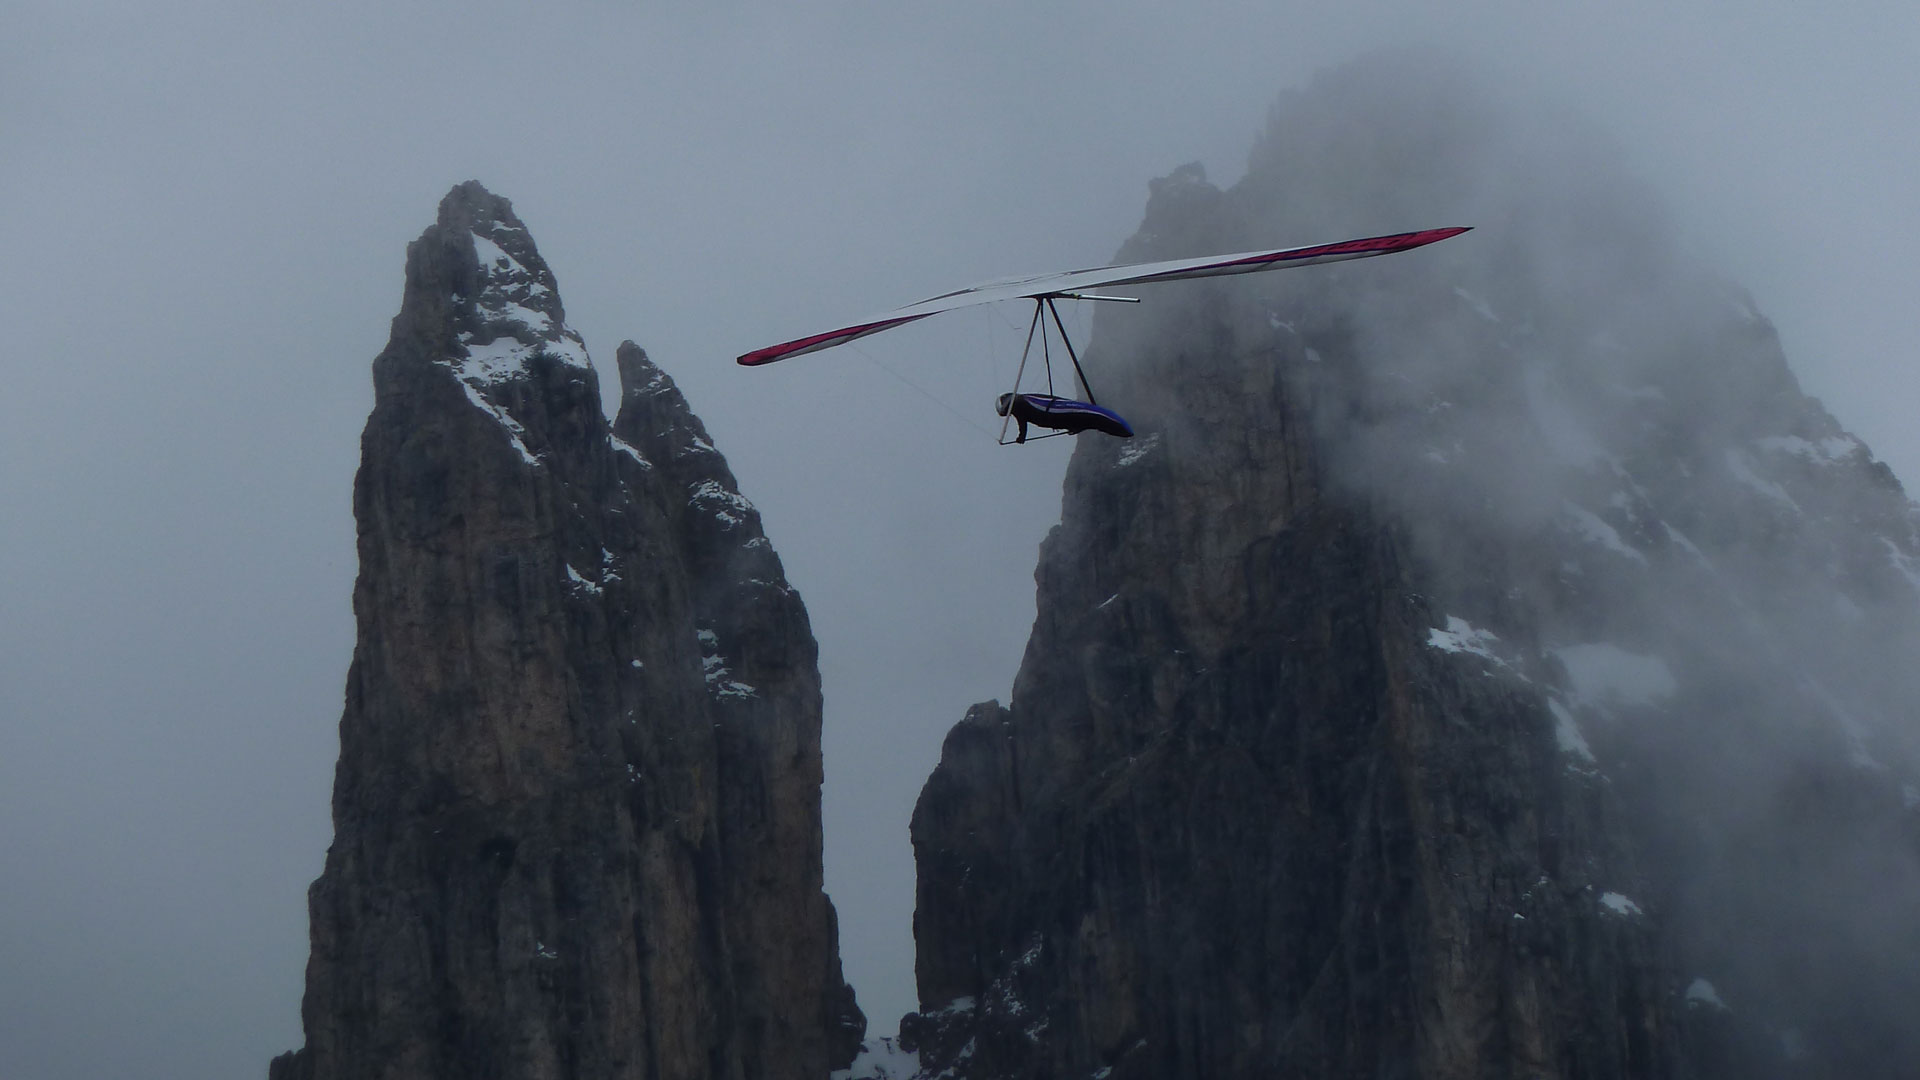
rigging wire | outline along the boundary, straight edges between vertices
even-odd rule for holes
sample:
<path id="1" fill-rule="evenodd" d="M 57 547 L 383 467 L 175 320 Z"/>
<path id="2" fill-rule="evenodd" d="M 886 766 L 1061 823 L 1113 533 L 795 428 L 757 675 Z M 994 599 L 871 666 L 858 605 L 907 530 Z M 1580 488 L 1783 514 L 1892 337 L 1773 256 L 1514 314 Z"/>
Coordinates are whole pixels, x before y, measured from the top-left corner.
<path id="1" fill-rule="evenodd" d="M 1043 302 L 1046 310 L 1052 317 L 1054 323 L 1062 338 L 1063 345 L 1072 363 L 1073 369 L 1086 396 L 1089 403 L 1098 405 L 1070 339 L 1053 300 L 1050 296 Z"/>
<path id="2" fill-rule="evenodd" d="M 1048 396 L 1055 395 L 1050 355 L 1049 336 L 1040 308 L 1041 301 L 1036 301 L 1036 308 L 1035 319 L 1039 322 L 1043 349 L 1043 360 L 1047 374 Z"/>
<path id="3" fill-rule="evenodd" d="M 979 321 L 985 338 L 984 345 L 990 366 L 991 383 L 988 390 L 990 399 L 999 392 L 1002 384 L 1002 370 L 1004 366 L 1001 362 L 995 320 L 987 316 L 996 305 L 988 305 L 980 309 L 983 317 Z"/>
<path id="4" fill-rule="evenodd" d="M 1047 324 L 1049 314 L 1078 376 L 1081 387 L 1091 402 L 1092 392 L 1085 379 L 1066 329 L 1055 306 L 1044 298 L 1034 298 L 1035 310 L 1029 325 L 1012 391 L 1017 393 L 1037 332 L 1042 348 L 1042 361 L 1047 375 L 1048 395 L 1055 393 L 1051 359 L 1051 332 Z M 1012 421 L 1011 412 L 1007 414 L 997 435 L 955 408 L 946 401 L 855 343 L 849 342 L 847 348 L 967 426 L 1006 445 L 1006 433 Z M 999 385 L 1000 364 L 998 351 L 992 347 L 994 329 L 990 321 L 983 324 L 988 340 L 987 352 L 992 361 L 996 393 Z M 1033 437 L 1026 441 L 1032 442 L 1068 434 L 1062 431 Z M 1017 325 L 995 311 L 994 313 L 1012 329 Z"/>
<path id="5" fill-rule="evenodd" d="M 994 437 L 994 433 L 960 412 L 934 394 L 911 380 L 855 343 L 848 343 L 845 347 L 916 392 L 969 427 L 989 437 Z"/>

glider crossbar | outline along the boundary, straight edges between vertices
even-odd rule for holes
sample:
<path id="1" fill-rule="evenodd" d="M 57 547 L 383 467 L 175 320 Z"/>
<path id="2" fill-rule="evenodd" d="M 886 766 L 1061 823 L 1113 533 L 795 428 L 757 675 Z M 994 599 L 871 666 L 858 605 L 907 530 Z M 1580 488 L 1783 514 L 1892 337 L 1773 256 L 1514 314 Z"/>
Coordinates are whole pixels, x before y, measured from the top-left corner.
<path id="1" fill-rule="evenodd" d="M 1137 297 L 1130 297 L 1088 294 L 1068 291 L 1049 294 L 1046 299 L 1061 298 L 1079 300 L 1134 303 L 1140 303 L 1141 299 Z"/>

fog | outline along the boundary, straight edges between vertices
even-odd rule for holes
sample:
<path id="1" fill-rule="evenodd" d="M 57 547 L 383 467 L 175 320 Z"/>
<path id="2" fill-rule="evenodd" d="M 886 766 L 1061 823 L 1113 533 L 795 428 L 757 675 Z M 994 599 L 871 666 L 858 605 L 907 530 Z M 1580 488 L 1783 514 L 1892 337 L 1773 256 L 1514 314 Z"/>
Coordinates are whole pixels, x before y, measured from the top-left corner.
<path id="1" fill-rule="evenodd" d="M 0 403 L 0 1074 L 12 1078 L 261 1076 L 270 1055 L 297 1046 L 308 884 L 322 865 L 341 690 L 352 641 L 350 487 L 375 356 L 399 303 L 403 252 L 451 184 L 473 177 L 511 198 L 558 277 L 570 320 L 610 380 L 613 345 L 631 336 L 677 379 L 754 501 L 815 621 L 826 688 L 826 874 L 841 916 L 845 965 L 877 1032 L 912 1005 L 908 813 L 947 728 L 972 701 L 1007 694 L 1031 618 L 1034 550 L 1056 515 L 1065 441 L 1012 450 L 991 445 L 991 398 L 1009 375 L 1025 312 L 958 312 L 839 350 L 749 372 L 730 363 L 739 352 L 985 278 L 1104 262 L 1138 224 L 1149 180 L 1195 160 L 1223 187 L 1238 180 L 1277 95 L 1356 55 L 1392 47 L 1459 57 L 1500 100 L 1569 102 L 1619 146 L 1619 173 L 1661 194 L 1674 253 L 1744 286 L 1777 329 L 1800 382 L 1903 477 L 1920 476 L 1920 438 L 1908 423 L 1920 313 L 1904 240 L 1914 232 L 1920 14 L 1907 4 L 1857 5 L 1840 14 L 1796 5 L 1297 5 L 968 4 L 964 9 L 718 4 L 684 16 L 633 5 L 351 4 L 314 7 L 16 3 L 0 54 L 0 298 L 8 392 Z M 1477 221 L 1355 221 L 1330 211 L 1300 222 L 1370 232 Z M 1255 239 L 1316 243 L 1346 234 Z"/>
<path id="2" fill-rule="evenodd" d="M 1920 938 L 1920 686 L 1910 659 L 1920 648 L 1920 539 L 1913 505 L 1882 463 L 1796 385 L 1773 329 L 1744 290 L 1676 242 L 1670 209 L 1627 167 L 1619 144 L 1555 98 L 1510 99 L 1469 68 L 1427 53 L 1385 52 L 1323 73 L 1277 102 L 1243 181 L 1215 194 L 1190 176 L 1163 188 L 1134 254 L 1161 258 L 1215 245 L 1223 233 L 1351 232 L 1359 221 L 1407 216 L 1476 221 L 1475 232 L 1399 258 L 1254 277 L 1101 315 L 1088 365 L 1133 376 L 1109 396 L 1124 413 L 1187 448 L 1232 442 L 1232 406 L 1167 405 L 1185 383 L 1254 387 L 1277 372 L 1317 426 L 1315 448 L 1338 500 L 1396 531 L 1419 564 L 1415 596 L 1433 617 L 1432 644 L 1529 701 L 1562 755 L 1573 797 L 1594 799 L 1630 854 L 1569 868 L 1543 853 L 1543 872 L 1606 886 L 1620 915 L 1651 914 L 1678 982 L 1732 1006 L 1707 1075 L 1774 1075 L 1778 1069 L 1903 1076 L 1920 1051 L 1910 1032 L 1920 987 L 1909 961 Z"/>

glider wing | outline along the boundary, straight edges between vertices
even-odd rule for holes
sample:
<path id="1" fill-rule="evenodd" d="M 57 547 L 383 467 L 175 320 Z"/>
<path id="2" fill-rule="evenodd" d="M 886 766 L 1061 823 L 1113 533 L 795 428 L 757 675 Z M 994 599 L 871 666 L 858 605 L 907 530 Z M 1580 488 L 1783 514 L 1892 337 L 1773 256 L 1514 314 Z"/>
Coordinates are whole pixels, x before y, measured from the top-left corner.
<path id="1" fill-rule="evenodd" d="M 739 356 L 739 364 L 754 366 L 821 350 L 949 310 L 1010 299 L 1056 296 L 1082 289 L 1152 283 L 1239 274 L 1371 257 L 1408 250 L 1464 233 L 1468 228 L 1454 227 L 1351 240 L 1339 243 L 1140 264 L 1111 266 L 989 282 L 937 296 L 864 321 L 759 349 Z"/>

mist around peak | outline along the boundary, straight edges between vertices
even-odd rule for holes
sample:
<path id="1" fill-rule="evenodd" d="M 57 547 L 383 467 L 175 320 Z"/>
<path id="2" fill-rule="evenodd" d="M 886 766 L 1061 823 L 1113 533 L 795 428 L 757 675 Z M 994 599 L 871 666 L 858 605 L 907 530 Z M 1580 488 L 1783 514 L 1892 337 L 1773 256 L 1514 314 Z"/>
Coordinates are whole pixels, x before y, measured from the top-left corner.
<path id="1" fill-rule="evenodd" d="M 1680 249 L 1668 213 L 1606 134 L 1565 103 L 1516 99 L 1427 56 L 1387 53 L 1322 73 L 1274 103 L 1243 180 L 1221 191 L 1188 168 L 1160 182 L 1126 258 L 1175 257 L 1222 244 L 1307 243 L 1414 228 L 1471 224 L 1474 232 L 1407 256 L 1232 281 L 1216 291 L 1162 292 L 1140 310 L 1102 311 L 1092 352 L 1104 369 L 1128 372 L 1109 394 L 1144 434 L 1164 433 L 1166 454 L 1205 457 L 1272 424 L 1261 389 L 1277 378 L 1311 413 L 1320 463 L 1344 498 L 1398 523 L 1421 566 L 1436 620 L 1430 646 L 1536 695 L 1542 732 L 1564 751 L 1567 785 L 1597 785 L 1627 822 L 1645 874 L 1628 914 L 1654 920 L 1709 1075 L 1785 1075 L 1816 1066 L 1848 1075 L 1901 1075 L 1920 1055 L 1907 1018 L 1920 1006 L 1920 978 L 1909 962 L 1920 942 L 1920 681 L 1909 662 L 1920 642 L 1920 546 L 1915 509 L 1892 472 L 1797 383 L 1773 326 L 1743 289 Z M 1083 450 L 1075 470 L 1105 467 L 1107 455 Z"/>

